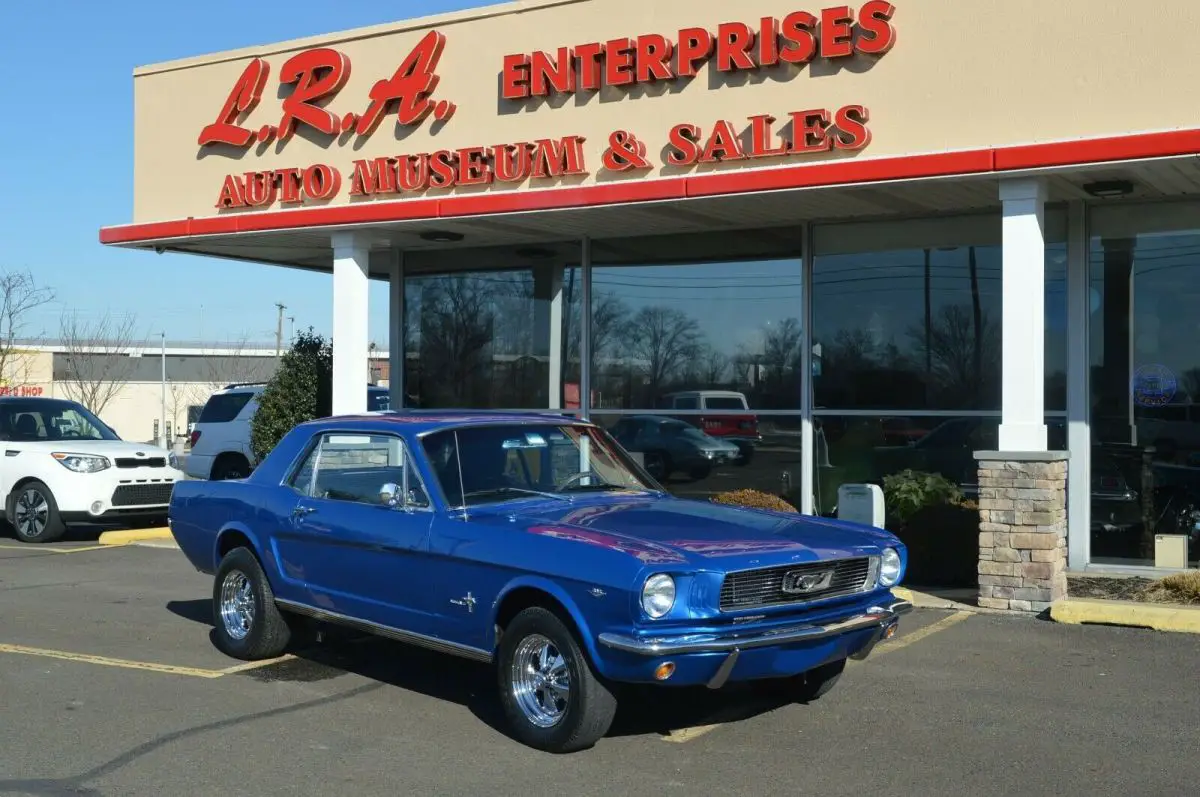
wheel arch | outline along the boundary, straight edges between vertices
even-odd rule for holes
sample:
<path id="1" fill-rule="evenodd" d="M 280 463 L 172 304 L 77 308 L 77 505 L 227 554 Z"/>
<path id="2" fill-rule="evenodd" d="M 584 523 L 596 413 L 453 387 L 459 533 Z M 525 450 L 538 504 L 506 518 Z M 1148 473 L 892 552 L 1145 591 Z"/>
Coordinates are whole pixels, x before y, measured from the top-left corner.
<path id="1" fill-rule="evenodd" d="M 238 547 L 246 547 L 259 562 L 269 580 L 271 575 L 257 537 L 245 525 L 238 523 L 230 523 L 221 529 L 214 539 L 213 554 L 213 572 L 218 569 L 223 558 L 231 551 Z"/>
<path id="2" fill-rule="evenodd" d="M 603 664 L 588 624 L 574 599 L 559 585 L 544 578 L 532 577 L 522 577 L 512 581 L 500 592 L 493 606 L 491 623 L 488 629 L 487 645 L 493 653 L 497 650 L 504 627 L 523 610 L 532 606 L 541 606 L 558 614 L 575 635 L 580 645 L 595 667 L 602 671 Z"/>
<path id="3" fill-rule="evenodd" d="M 19 490 L 26 485 L 33 482 L 38 482 L 44 484 L 50 491 L 53 496 L 53 490 L 44 480 L 32 475 L 26 475 L 15 480 L 9 490 L 5 499 L 4 513 L 5 519 L 11 524 L 14 520 L 14 506 Z"/>

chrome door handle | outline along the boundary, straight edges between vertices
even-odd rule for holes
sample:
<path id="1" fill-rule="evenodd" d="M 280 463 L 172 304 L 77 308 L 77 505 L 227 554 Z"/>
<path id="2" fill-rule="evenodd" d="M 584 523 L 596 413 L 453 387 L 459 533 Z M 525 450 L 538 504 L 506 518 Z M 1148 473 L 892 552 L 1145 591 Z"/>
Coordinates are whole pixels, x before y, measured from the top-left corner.
<path id="1" fill-rule="evenodd" d="M 297 506 L 292 513 L 293 517 L 303 517 L 316 511 L 316 507 L 311 507 Z"/>

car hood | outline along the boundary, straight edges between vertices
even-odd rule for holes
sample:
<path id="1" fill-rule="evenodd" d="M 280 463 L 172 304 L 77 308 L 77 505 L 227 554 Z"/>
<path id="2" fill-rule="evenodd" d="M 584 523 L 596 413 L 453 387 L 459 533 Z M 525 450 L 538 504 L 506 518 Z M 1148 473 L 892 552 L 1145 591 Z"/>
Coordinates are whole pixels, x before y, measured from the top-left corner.
<path id="1" fill-rule="evenodd" d="M 648 564 L 683 564 L 716 569 L 736 569 L 806 562 L 873 553 L 898 541 L 883 530 L 818 517 L 777 513 L 668 497 L 645 497 L 617 498 L 609 496 L 606 500 L 576 500 L 576 504 L 506 512 L 525 524 L 530 533 L 559 537 L 628 553 Z"/>
<path id="2" fill-rule="evenodd" d="M 16 442 L 0 443 L 0 447 L 17 448 L 21 450 L 50 453 L 57 452 L 100 455 L 111 457 L 137 457 L 142 453 L 146 458 L 155 457 L 167 457 L 168 451 L 152 444 L 141 444 L 125 441 L 63 439 L 28 442 Z"/>

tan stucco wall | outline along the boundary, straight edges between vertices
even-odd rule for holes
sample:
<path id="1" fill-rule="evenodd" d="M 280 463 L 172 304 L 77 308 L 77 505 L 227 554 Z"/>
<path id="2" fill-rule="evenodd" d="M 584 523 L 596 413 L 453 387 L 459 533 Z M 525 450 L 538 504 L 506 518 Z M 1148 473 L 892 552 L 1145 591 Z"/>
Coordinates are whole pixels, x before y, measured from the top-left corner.
<path id="1" fill-rule="evenodd" d="M 697 26 L 715 32 L 719 23 L 738 21 L 756 27 L 760 17 L 806 10 L 818 15 L 833 2 L 800 4 L 792 0 L 751 0 L 735 4 L 717 0 L 570 0 L 523 3 L 438 18 L 446 42 L 434 98 L 454 101 L 458 111 L 444 126 L 428 120 L 398 140 L 393 113 L 365 140 L 298 135 L 284 145 L 254 145 L 237 157 L 215 151 L 201 155 L 196 136 L 215 118 L 251 57 L 264 56 L 272 68 L 261 103 L 241 124 L 252 130 L 280 122 L 279 71 L 289 55 L 316 46 L 333 46 L 350 57 L 352 76 L 328 107 L 338 115 L 366 110 L 372 84 L 389 77 L 427 30 L 405 23 L 140 69 L 135 75 L 135 223 L 217 215 L 215 205 L 226 174 L 326 163 L 340 169 L 345 183 L 329 205 L 348 204 L 353 160 L 574 135 L 584 135 L 587 175 L 558 180 L 559 185 L 594 184 L 611 131 L 624 128 L 642 138 L 655 168 L 635 176 L 604 174 L 601 180 L 643 180 L 697 171 L 758 168 L 831 158 L 864 158 L 988 147 L 1200 126 L 1200 106 L 1191 101 L 1199 68 L 1182 32 L 1200 27 L 1200 3 L 1159 0 L 899 0 L 892 23 L 898 33 L 895 48 L 880 58 L 858 57 L 835 70 L 816 62 L 786 77 L 739 79 L 739 85 L 720 85 L 709 66 L 680 87 L 661 93 L 615 88 L 537 106 L 500 99 L 499 78 L 504 55 L 658 32 L 675 41 L 681 28 Z M 872 142 L 863 150 L 705 165 L 681 170 L 660 165 L 669 129 L 681 121 L 697 124 L 706 132 L 722 117 L 744 131 L 749 115 L 772 113 L 784 124 L 789 112 L 823 108 L 832 111 L 854 103 L 869 108 Z M 529 190 L 528 184 L 454 189 L 452 193 Z M 555 181 L 537 181 L 535 188 L 553 187 Z"/>

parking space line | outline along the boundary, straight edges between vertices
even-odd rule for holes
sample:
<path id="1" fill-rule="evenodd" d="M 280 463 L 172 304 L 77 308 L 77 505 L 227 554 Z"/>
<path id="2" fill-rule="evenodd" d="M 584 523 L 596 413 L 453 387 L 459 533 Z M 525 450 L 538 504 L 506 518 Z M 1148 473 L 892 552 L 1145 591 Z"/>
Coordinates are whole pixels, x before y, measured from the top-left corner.
<path id="1" fill-rule="evenodd" d="M 72 548 L 61 548 L 41 547 L 29 545 L 0 545 L 0 550 L 8 550 L 23 551 L 33 553 L 46 553 L 67 554 L 91 551 L 108 550 L 119 547 L 126 547 L 127 543 L 123 543 L 118 545 L 101 545 L 87 546 Z"/>
<path id="2" fill-rule="evenodd" d="M 883 654 L 901 649 L 962 622 L 975 614 L 968 611 L 959 611 L 929 625 L 877 646 L 871 655 L 871 659 Z M 680 744 L 692 741 L 721 727 L 722 723 L 677 729 L 661 737 L 662 741 Z M 858 663 L 851 659 L 850 664 Z"/>
<path id="3" fill-rule="evenodd" d="M 683 728 L 670 731 L 667 735 L 661 737 L 662 741 L 681 744 L 691 741 L 713 731 L 720 727 L 720 723 L 707 725 Z"/>
<path id="4" fill-rule="evenodd" d="M 243 672 L 252 670 L 295 659 L 297 657 L 292 654 L 288 654 L 275 658 L 266 660 L 246 662 L 242 664 L 236 665 L 217 671 L 221 676 Z"/>
<path id="5" fill-rule="evenodd" d="M 227 673 L 223 670 L 215 670 L 122 659 L 58 650 L 7 644 L 0 644 L 0 653 L 6 653 L 51 658 L 82 663 L 136 670 L 150 671 L 177 675 L 212 679 L 221 677 Z"/>
<path id="6" fill-rule="evenodd" d="M 871 658 L 904 648 L 931 635 L 947 629 L 973 616 L 974 612 L 964 611 L 959 611 L 933 623 L 901 636 L 877 647 L 871 654 Z"/>

